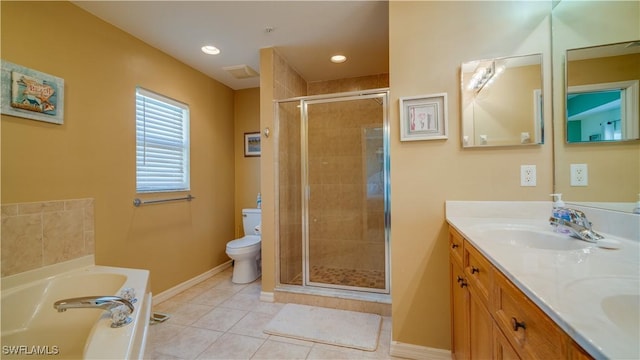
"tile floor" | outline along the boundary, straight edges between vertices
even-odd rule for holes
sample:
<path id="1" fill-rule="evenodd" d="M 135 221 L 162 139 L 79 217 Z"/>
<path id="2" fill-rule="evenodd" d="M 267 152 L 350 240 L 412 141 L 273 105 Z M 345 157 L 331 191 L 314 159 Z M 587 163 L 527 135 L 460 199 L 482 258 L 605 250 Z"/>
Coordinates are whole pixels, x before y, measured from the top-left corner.
<path id="1" fill-rule="evenodd" d="M 310 280 L 313 282 L 333 284 L 380 289 L 385 289 L 385 275 L 384 271 L 370 270 L 342 269 L 315 265 L 311 267 L 310 276 Z M 302 285 L 302 274 L 300 274 L 291 281 L 292 284 Z"/>
<path id="2" fill-rule="evenodd" d="M 260 279 L 248 285 L 238 285 L 231 282 L 232 269 L 230 268 L 153 307 L 153 311 L 167 313 L 172 316 L 167 321 L 150 326 L 145 355 L 145 359 L 273 359 L 281 360 L 290 359 L 394 359 L 389 353 L 391 326 L 391 317 L 384 317 L 377 351 L 371 352 L 292 339 L 265 334 L 262 330 L 281 308 L 284 304 L 263 302 L 259 300 L 261 288 Z"/>

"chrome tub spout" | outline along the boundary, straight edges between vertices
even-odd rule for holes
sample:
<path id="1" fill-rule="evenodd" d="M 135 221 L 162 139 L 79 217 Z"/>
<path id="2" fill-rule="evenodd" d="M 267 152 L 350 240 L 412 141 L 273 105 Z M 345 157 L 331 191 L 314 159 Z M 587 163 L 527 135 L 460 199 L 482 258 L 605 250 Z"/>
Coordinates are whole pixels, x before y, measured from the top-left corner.
<path id="1" fill-rule="evenodd" d="M 130 301 L 118 296 L 91 296 L 87 297 L 83 297 L 64 299 L 55 302 L 53 306 L 59 312 L 64 312 L 68 309 L 77 308 L 97 308 L 109 311 L 112 319 L 112 327 L 121 327 L 131 322 L 131 319 L 128 315 L 132 314 L 134 310 L 134 306 Z"/>

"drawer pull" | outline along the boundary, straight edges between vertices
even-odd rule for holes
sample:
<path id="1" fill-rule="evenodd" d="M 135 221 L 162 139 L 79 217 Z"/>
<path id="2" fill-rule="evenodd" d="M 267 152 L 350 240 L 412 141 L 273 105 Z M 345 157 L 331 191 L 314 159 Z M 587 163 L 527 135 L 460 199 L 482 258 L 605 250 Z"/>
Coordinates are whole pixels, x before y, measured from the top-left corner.
<path id="1" fill-rule="evenodd" d="M 512 327 L 514 331 L 518 331 L 519 328 L 526 329 L 526 326 L 524 321 L 520 322 L 519 323 L 515 317 L 512 317 L 511 322 Z"/>
<path id="2" fill-rule="evenodd" d="M 457 277 L 457 282 L 459 283 L 463 281 L 464 280 L 459 274 Z"/>
<path id="3" fill-rule="evenodd" d="M 462 278 L 462 281 L 460 283 L 460 287 L 463 288 L 467 286 L 468 285 Z"/>
<path id="4" fill-rule="evenodd" d="M 481 271 L 477 268 L 472 266 L 471 273 L 473 274 L 478 273 Z"/>
<path id="5" fill-rule="evenodd" d="M 455 243 L 454 242 L 451 246 L 452 249 L 455 249 L 459 247 L 459 245 Z"/>

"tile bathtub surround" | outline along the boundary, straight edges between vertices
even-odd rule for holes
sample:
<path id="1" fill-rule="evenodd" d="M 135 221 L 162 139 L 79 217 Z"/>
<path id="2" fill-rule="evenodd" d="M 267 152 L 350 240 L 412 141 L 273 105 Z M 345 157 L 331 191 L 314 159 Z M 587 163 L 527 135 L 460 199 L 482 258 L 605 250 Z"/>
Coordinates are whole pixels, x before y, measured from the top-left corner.
<path id="1" fill-rule="evenodd" d="M 46 266 L 63 262 L 85 256 L 94 254 L 94 199 L 80 199 L 26 203 L 4 204 L 0 207 L 1 211 L 1 277 L 12 275 Z"/>
<path id="2" fill-rule="evenodd" d="M 261 286 L 260 279 L 246 286 L 231 283 L 232 267 L 153 307 L 153 311 L 168 313 L 172 316 L 167 321 L 149 327 L 149 334 L 144 359 L 333 359 L 397 359 L 389 355 L 391 331 L 391 317 L 384 316 L 377 350 L 371 352 L 281 337 L 266 334 L 262 331 L 285 304 L 263 302 L 259 300 Z"/>

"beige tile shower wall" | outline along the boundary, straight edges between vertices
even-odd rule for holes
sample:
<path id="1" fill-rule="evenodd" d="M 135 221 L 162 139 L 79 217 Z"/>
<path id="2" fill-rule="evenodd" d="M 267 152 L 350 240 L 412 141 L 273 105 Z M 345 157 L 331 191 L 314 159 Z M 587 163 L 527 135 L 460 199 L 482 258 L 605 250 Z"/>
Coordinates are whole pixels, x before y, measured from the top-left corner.
<path id="1" fill-rule="evenodd" d="M 330 94 L 337 93 L 383 88 L 389 87 L 389 74 L 376 74 L 378 75 L 373 75 L 351 78 L 323 81 L 309 82 L 307 91 L 308 95 Z"/>
<path id="2" fill-rule="evenodd" d="M 309 254 L 311 264 L 334 268 L 384 271 L 385 267 L 383 202 L 367 195 L 366 181 L 368 176 L 366 169 L 367 155 L 364 151 L 364 130 L 369 127 L 380 127 L 382 123 L 380 105 L 372 100 L 363 100 L 339 103 L 317 104 L 309 106 L 309 184 L 312 190 L 309 208 L 310 249 Z M 380 221 L 373 220 L 376 216 L 380 217 Z"/>
<path id="3" fill-rule="evenodd" d="M 289 283 L 302 273 L 302 229 L 301 186 L 300 131 L 300 113 L 296 103 L 287 103 L 280 107 L 280 118 L 278 124 L 278 159 L 279 215 L 279 243 L 280 279 L 281 283 Z M 274 51 L 274 99 L 283 99 L 297 97 L 306 95 L 307 83 L 278 53 Z"/>
<path id="4" fill-rule="evenodd" d="M 274 53 L 274 99 L 284 99 L 308 95 L 307 94 L 307 83 L 287 62 L 284 58 L 279 55 L 276 50 Z"/>
<path id="5" fill-rule="evenodd" d="M 77 199 L 71 200 L 9 204 L 2 204 L 1 209 L 1 273 L 2 277 L 66 261 L 87 255 L 94 254 L 94 199 Z"/>

